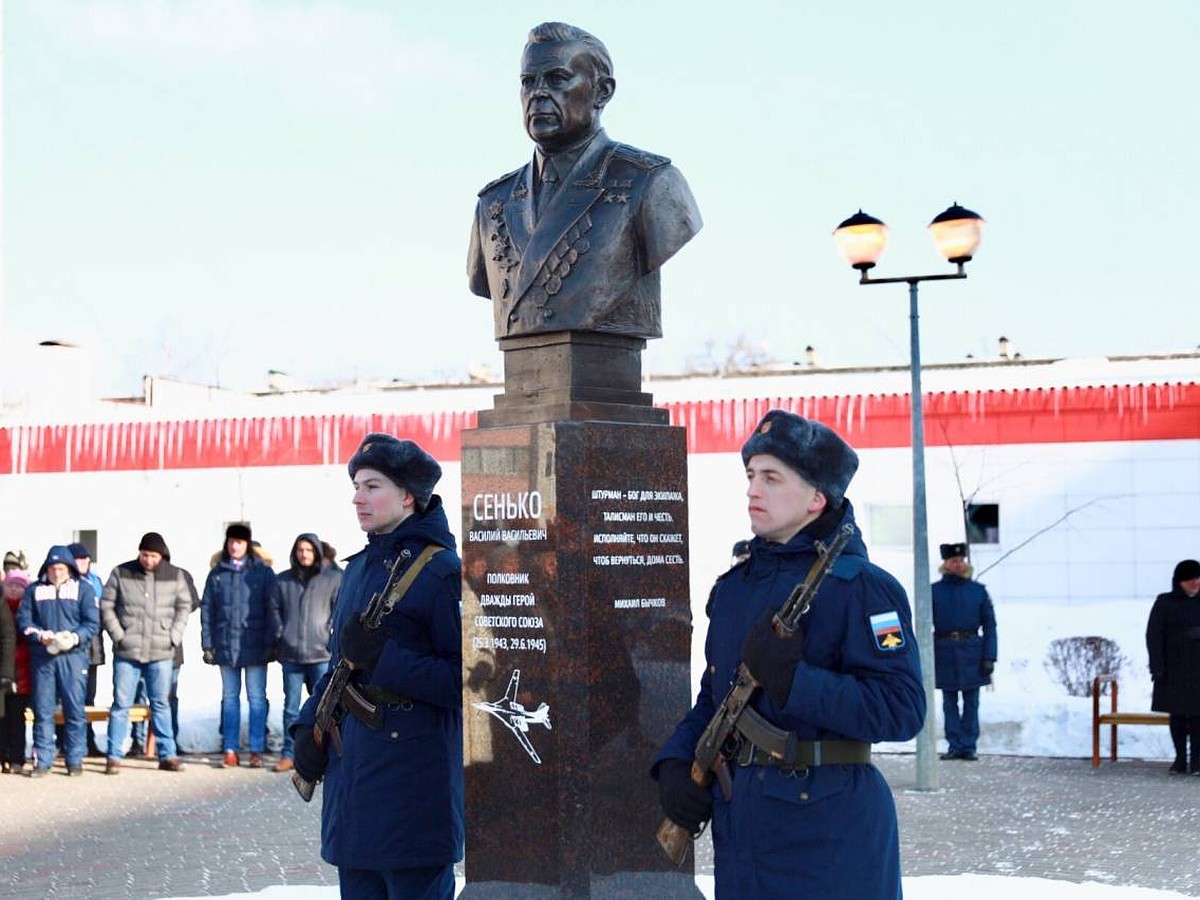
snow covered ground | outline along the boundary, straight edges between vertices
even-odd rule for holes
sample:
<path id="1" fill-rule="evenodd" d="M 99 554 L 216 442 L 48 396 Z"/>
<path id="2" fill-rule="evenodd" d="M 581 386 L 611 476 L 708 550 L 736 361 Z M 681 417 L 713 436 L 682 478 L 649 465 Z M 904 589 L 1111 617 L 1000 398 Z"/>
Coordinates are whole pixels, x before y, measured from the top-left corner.
<path id="1" fill-rule="evenodd" d="M 1186 897 L 1175 892 L 1133 887 L 1120 887 L 1094 883 L 1078 884 L 1035 878 L 1013 878 L 1000 876 L 963 875 L 959 876 L 929 876 L 907 879 L 904 883 L 905 900 L 960 900 L 965 896 L 977 900 L 1010 900 L 1014 894 L 1019 894 L 1023 900 L 1173 900 Z M 332 900 L 339 896 L 336 886 L 315 887 L 278 886 L 257 893 L 230 895 L 219 900 Z M 696 881 L 707 899 L 713 897 L 712 878 L 701 878 Z M 210 897 L 198 898 L 177 898 L 177 900 L 214 900 Z"/>

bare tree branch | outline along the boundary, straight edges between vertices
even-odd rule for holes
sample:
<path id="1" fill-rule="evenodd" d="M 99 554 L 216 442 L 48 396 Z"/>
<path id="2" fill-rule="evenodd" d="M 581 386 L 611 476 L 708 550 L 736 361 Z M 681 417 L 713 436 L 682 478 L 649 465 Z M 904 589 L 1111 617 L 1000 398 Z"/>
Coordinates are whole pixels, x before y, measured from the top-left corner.
<path id="1" fill-rule="evenodd" d="M 1067 511 L 1053 522 L 1035 532 L 995 560 L 987 567 L 976 574 L 976 579 L 980 578 L 988 571 L 996 566 L 1041 535 L 1051 530 L 1074 514 L 1094 504 L 1103 500 L 1117 499 L 1120 495 L 1096 497 Z"/>

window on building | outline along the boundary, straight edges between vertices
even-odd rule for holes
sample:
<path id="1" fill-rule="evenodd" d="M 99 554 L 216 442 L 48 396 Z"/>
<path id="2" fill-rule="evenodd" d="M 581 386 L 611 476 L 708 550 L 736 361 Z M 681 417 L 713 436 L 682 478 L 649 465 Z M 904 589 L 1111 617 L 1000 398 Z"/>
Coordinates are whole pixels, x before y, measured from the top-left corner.
<path id="1" fill-rule="evenodd" d="M 908 505 L 873 505 L 868 507 L 868 516 L 872 546 L 911 546 L 913 538 L 912 507 Z"/>
<path id="2" fill-rule="evenodd" d="M 93 563 L 98 563 L 99 559 L 98 548 L 98 530 L 92 529 L 80 529 L 74 531 L 74 537 L 73 542 L 81 543 L 88 549 L 90 557 Z"/>
<path id="3" fill-rule="evenodd" d="M 967 540 L 969 544 L 996 544 L 1000 543 L 999 534 L 999 505 L 994 503 L 968 503 L 966 511 Z"/>

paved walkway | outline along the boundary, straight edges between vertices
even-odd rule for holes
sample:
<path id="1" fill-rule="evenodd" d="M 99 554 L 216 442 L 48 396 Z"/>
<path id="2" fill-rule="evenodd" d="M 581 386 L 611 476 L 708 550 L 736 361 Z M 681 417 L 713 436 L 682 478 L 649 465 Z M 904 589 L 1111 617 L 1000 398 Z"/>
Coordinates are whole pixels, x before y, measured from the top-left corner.
<path id="1" fill-rule="evenodd" d="M 187 757 L 185 773 L 159 773 L 151 761 L 129 761 L 119 777 L 102 776 L 103 760 L 88 760 L 83 778 L 67 778 L 60 765 L 44 780 L 0 775 L 0 896 L 16 898 L 160 898 L 257 891 L 275 884 L 336 884 L 336 873 L 317 857 L 319 802 L 302 804 L 286 776 L 263 770 L 221 770 L 213 757 Z M 1165 763 L 1132 761 L 1106 765 L 1096 774 L 1086 760 L 986 756 L 979 763 L 945 763 L 940 766 L 941 790 L 915 792 L 915 759 L 910 755 L 879 756 L 879 765 L 894 788 L 899 812 L 906 875 L 982 873 L 1134 885 L 1167 889 L 1200 898 L 1200 881 L 1195 844 L 1200 831 L 1200 777 L 1167 777 Z M 711 851 L 697 846 L 698 873 L 711 875 Z"/>

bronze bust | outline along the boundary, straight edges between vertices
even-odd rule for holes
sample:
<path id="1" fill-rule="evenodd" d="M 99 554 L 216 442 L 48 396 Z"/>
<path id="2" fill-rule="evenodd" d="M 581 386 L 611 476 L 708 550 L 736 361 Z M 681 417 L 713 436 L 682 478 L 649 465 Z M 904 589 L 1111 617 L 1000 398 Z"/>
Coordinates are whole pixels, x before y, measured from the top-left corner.
<path id="1" fill-rule="evenodd" d="M 562 23 L 541 23 L 530 32 L 521 63 L 521 96 L 525 129 L 536 146 L 532 161 L 481 189 L 473 223 L 467 267 L 471 292 L 494 301 L 495 336 L 499 340 L 551 332 L 598 332 L 644 339 L 662 337 L 659 267 L 697 233 L 703 222 L 684 176 L 667 159 L 611 140 L 600 127 L 600 115 L 615 91 L 611 59 L 603 43 L 584 30 Z"/>

